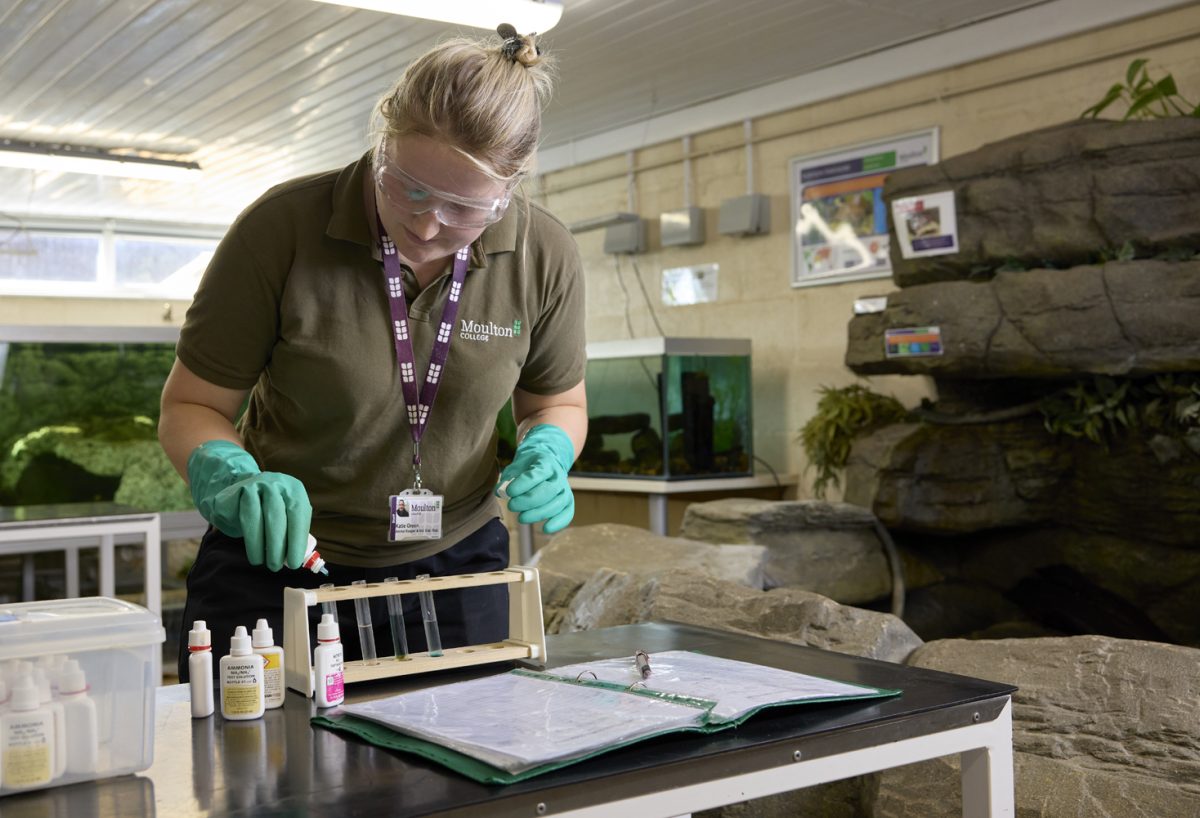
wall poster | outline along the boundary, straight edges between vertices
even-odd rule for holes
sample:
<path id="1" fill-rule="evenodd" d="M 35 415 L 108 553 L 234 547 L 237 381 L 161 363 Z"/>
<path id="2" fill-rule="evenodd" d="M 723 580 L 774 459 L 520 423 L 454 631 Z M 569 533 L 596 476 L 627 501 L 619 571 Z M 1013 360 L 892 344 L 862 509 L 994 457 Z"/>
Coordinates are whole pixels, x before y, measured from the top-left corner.
<path id="1" fill-rule="evenodd" d="M 790 163 L 793 233 L 792 287 L 800 287 L 890 276 L 888 224 L 888 209 L 883 199 L 883 184 L 889 172 L 901 168 L 935 163 L 938 159 L 938 130 L 932 129 L 793 159 Z"/>

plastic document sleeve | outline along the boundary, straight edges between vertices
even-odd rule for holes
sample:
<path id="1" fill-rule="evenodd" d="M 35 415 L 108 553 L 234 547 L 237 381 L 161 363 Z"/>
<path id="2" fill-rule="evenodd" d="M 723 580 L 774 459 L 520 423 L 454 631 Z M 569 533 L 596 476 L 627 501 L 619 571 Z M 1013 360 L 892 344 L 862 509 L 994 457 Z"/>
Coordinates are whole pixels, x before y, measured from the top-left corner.
<path id="1" fill-rule="evenodd" d="M 828 701 L 877 698 L 895 695 L 900 691 L 860 686 L 774 668 L 685 651 L 668 651 L 650 655 L 651 674 L 643 680 L 632 657 L 599 660 L 537 672 L 518 670 L 494 676 L 423 689 L 380 700 L 342 707 L 336 715 L 314 717 L 315 724 L 353 733 L 377 745 L 416 753 L 484 783 L 513 783 L 639 741 L 667 733 L 685 731 L 714 732 L 737 724 L 766 707 Z"/>

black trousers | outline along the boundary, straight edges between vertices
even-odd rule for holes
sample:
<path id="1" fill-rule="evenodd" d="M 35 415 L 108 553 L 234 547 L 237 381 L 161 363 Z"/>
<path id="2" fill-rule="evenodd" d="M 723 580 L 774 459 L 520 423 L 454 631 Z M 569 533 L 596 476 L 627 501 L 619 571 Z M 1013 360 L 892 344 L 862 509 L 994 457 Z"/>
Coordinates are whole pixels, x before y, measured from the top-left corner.
<path id="1" fill-rule="evenodd" d="M 275 644 L 283 645 L 283 588 L 288 587 L 316 588 L 325 582 L 343 586 L 359 579 L 377 583 L 389 577 L 408 580 L 422 574 L 441 576 L 506 569 L 509 559 L 509 534 L 499 519 L 494 519 L 447 550 L 423 559 L 384 568 L 365 568 L 325 563 L 330 576 L 285 568 L 275 573 L 262 566 L 252 566 L 246 559 L 243 539 L 230 537 L 210 526 L 188 576 L 178 666 L 180 682 L 189 681 L 187 635 L 194 620 L 205 620 L 212 636 L 214 678 L 218 673 L 218 658 L 229 653 L 229 640 L 238 624 L 252 631 L 258 618 L 265 618 L 273 630 Z M 433 594 L 443 648 L 500 641 L 508 637 L 508 591 L 505 585 L 439 591 Z M 409 652 L 423 652 L 427 647 L 418 594 L 401 596 Z M 394 655 L 386 597 L 369 599 L 377 656 Z M 340 633 L 347 661 L 361 658 L 359 630 L 353 601 L 338 603 Z M 310 644 L 315 645 L 321 606 L 309 607 Z"/>

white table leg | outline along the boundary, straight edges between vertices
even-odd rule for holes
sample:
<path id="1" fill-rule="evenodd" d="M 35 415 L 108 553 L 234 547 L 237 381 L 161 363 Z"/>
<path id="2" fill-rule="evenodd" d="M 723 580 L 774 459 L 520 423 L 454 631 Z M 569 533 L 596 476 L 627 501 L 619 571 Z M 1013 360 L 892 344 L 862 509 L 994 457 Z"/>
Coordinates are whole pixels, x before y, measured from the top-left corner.
<path id="1" fill-rule="evenodd" d="M 964 818 L 1012 818 L 1015 814 L 1011 711 L 1010 701 L 992 725 L 994 739 L 984 747 L 966 750 L 961 753 L 962 811 Z"/>
<path id="2" fill-rule="evenodd" d="M 67 547 L 65 550 L 65 568 L 66 598 L 76 598 L 80 596 L 79 575 L 79 551 L 78 547 Z"/>
<path id="3" fill-rule="evenodd" d="M 25 554 L 22 559 L 22 601 L 30 601 L 34 600 L 35 588 L 35 583 L 34 558 L 32 554 Z"/>
<path id="4" fill-rule="evenodd" d="M 649 523 L 651 532 L 663 536 L 667 535 L 668 523 L 668 496 L 660 494 L 649 494 L 648 498 L 649 512 Z"/>
<path id="5" fill-rule="evenodd" d="M 99 553 L 99 595 L 107 597 L 115 597 L 115 550 L 113 534 L 102 534 L 100 538 Z"/>
<path id="6" fill-rule="evenodd" d="M 161 571 L 161 526 L 160 519 L 156 514 L 147 527 L 145 534 L 144 580 L 146 608 L 161 620 L 161 586 L 162 582 Z"/>

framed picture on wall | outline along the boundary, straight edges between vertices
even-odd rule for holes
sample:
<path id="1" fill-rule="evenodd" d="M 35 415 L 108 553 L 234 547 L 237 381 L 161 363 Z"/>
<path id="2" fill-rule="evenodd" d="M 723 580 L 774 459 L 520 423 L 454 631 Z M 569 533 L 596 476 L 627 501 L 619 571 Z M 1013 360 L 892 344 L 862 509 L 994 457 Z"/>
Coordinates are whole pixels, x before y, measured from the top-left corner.
<path id="1" fill-rule="evenodd" d="M 938 162 L 938 131 L 935 127 L 927 130 L 794 158 L 789 163 L 792 207 L 793 247 L 792 287 L 801 287 L 890 276 L 888 210 L 883 198 L 883 183 L 889 173 L 901 168 Z"/>

